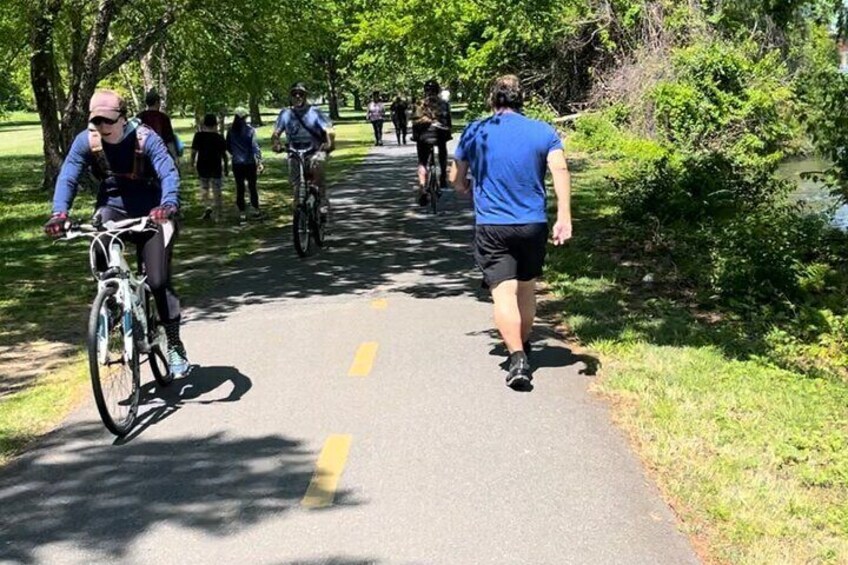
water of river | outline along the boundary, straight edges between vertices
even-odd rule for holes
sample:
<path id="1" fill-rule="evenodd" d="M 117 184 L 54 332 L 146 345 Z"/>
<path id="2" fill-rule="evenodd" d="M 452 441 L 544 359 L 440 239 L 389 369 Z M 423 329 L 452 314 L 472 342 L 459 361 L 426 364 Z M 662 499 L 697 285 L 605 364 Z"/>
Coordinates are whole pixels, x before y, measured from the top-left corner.
<path id="1" fill-rule="evenodd" d="M 795 182 L 798 188 L 790 196 L 797 201 L 804 200 L 813 212 L 821 212 L 829 208 L 835 203 L 835 199 L 820 182 L 801 178 L 801 173 L 823 171 L 828 167 L 828 163 L 818 158 L 805 158 L 785 162 L 778 167 L 778 175 L 782 177 Z M 848 231 L 848 205 L 842 205 L 836 209 L 831 220 L 831 224 L 843 231 Z"/>

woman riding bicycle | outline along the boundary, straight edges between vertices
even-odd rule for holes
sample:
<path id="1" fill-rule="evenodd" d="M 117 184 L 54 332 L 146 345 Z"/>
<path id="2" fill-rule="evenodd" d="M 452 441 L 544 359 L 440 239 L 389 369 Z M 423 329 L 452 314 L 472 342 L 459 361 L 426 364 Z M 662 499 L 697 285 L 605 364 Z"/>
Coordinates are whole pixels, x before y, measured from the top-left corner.
<path id="1" fill-rule="evenodd" d="M 174 219 L 179 209 L 180 178 L 174 162 L 161 138 L 153 131 L 135 120 L 128 120 L 126 102 L 113 91 L 101 90 L 94 93 L 89 104 L 89 128 L 77 135 L 62 166 L 54 191 L 53 214 L 43 228 L 48 235 L 58 237 L 64 233 L 69 212 L 77 192 L 79 180 L 89 166 L 100 182 L 96 202 L 96 215 L 100 222 L 147 216 L 162 224 Z M 190 369 L 186 351 L 180 337 L 180 303 L 171 283 L 171 256 L 177 229 L 175 222 L 173 234 L 167 241 L 164 230 L 127 237 L 136 245 L 139 260 L 144 266 L 148 284 L 167 335 L 169 368 L 176 378 L 185 374 Z"/>
<path id="2" fill-rule="evenodd" d="M 447 187 L 447 141 L 451 139 L 451 116 L 449 103 L 439 97 L 441 89 L 437 81 L 431 79 L 424 83 L 424 98 L 414 108 L 412 119 L 412 125 L 413 139 L 416 143 L 418 159 L 418 178 L 419 182 L 418 203 L 423 206 L 427 204 L 426 179 L 429 156 L 437 145 L 439 152 L 439 157 L 440 174 L 439 183 L 442 188 Z"/>

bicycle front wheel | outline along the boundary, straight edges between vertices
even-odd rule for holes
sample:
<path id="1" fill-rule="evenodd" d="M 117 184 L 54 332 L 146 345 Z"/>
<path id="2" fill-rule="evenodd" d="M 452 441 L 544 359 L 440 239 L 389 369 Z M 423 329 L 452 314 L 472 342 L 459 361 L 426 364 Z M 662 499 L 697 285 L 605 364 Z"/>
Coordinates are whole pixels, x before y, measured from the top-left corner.
<path id="1" fill-rule="evenodd" d="M 102 420 L 108 430 L 119 437 L 126 435 L 134 424 L 138 410 L 140 373 L 138 348 L 133 345 L 131 349 L 132 353 L 127 353 L 127 334 L 132 325 L 130 314 L 119 301 L 114 287 L 105 287 L 99 292 L 94 301 L 89 319 L 88 336 L 88 349 L 90 373 L 95 401 Z"/>
<path id="2" fill-rule="evenodd" d="M 311 241 L 309 210 L 305 204 L 298 204 L 294 210 L 293 225 L 293 235 L 295 250 L 300 257 L 306 257 L 310 251 Z"/>

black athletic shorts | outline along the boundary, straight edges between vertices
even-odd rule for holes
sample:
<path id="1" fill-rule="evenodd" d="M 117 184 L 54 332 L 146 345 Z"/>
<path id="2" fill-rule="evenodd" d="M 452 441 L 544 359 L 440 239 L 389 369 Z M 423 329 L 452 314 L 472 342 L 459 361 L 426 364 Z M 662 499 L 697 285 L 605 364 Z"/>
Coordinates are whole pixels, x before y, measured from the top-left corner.
<path id="1" fill-rule="evenodd" d="M 502 225 L 485 224 L 476 226 L 475 230 L 474 253 L 475 259 L 483 274 L 485 287 L 490 287 L 507 280 L 527 281 L 540 277 L 543 271 L 548 233 L 547 223 L 532 223 L 528 224 Z"/>

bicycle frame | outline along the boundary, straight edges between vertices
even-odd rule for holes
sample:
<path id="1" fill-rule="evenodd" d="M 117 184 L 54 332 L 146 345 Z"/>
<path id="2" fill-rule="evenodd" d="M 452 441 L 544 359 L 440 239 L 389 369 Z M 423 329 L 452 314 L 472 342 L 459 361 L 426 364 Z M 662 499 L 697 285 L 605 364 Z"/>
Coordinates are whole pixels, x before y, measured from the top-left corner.
<path id="1" fill-rule="evenodd" d="M 138 277 L 130 267 L 124 253 L 125 244 L 121 236 L 128 233 L 139 233 L 159 229 L 151 225 L 151 220 L 145 217 L 107 222 L 99 228 L 92 225 L 82 224 L 70 227 L 66 239 L 71 240 L 80 237 L 89 237 L 91 241 L 89 248 L 89 259 L 91 271 L 97 283 L 98 294 L 103 288 L 116 288 L 115 296 L 123 311 L 124 339 L 124 354 L 127 359 L 131 358 L 137 345 L 144 354 L 152 348 L 148 338 L 148 322 L 145 307 L 145 287 L 146 275 Z M 98 272 L 98 259 L 101 254 L 107 259 L 106 271 Z M 135 336 L 134 319 L 140 323 L 141 336 Z M 100 363 L 105 363 L 106 359 L 99 359 Z M 102 351 L 107 352 L 105 346 Z"/>
<path id="2" fill-rule="evenodd" d="M 307 156 L 315 152 L 314 148 L 306 149 L 294 149 L 288 148 L 286 151 L 290 157 L 296 161 L 299 168 L 299 172 L 300 186 L 292 187 L 300 193 L 296 194 L 296 204 L 306 204 L 310 194 L 317 192 L 312 180 L 311 175 L 307 176 L 306 161 Z"/>

